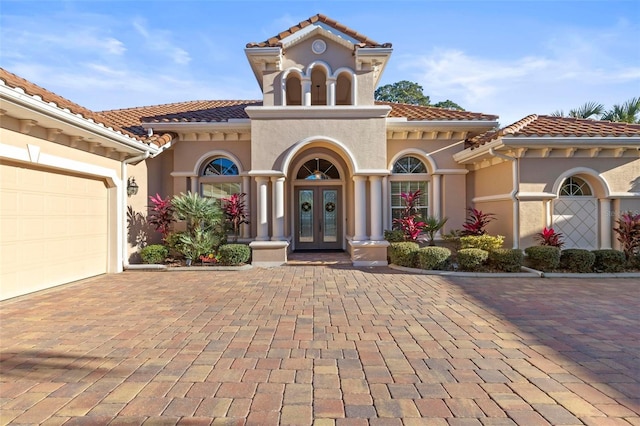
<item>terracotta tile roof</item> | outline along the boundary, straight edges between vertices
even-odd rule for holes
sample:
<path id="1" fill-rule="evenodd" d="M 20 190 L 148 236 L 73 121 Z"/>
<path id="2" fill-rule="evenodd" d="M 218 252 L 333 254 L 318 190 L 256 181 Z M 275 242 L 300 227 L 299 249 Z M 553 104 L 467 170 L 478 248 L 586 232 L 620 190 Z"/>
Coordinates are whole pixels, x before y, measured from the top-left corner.
<path id="1" fill-rule="evenodd" d="M 54 103 L 59 109 L 67 109 L 74 114 L 79 114 L 86 119 L 91 119 L 96 123 L 102 123 L 105 127 L 109 127 L 140 140 L 137 134 L 117 125 L 117 123 L 100 114 L 90 110 L 39 86 L 0 67 L 0 80 L 4 81 L 5 85 L 12 88 L 18 88 L 23 90 L 25 94 L 32 96 L 37 96 L 47 103 Z"/>
<path id="2" fill-rule="evenodd" d="M 621 137 L 640 136 L 640 124 L 634 124 L 596 120 L 549 116 L 533 114 L 499 130 L 487 132 L 472 139 L 467 142 L 467 147 L 475 148 L 504 136 L 517 137 L 538 137 L 542 136 L 555 137 Z"/>
<path id="3" fill-rule="evenodd" d="M 359 43 L 358 47 L 391 47 L 390 43 L 381 44 L 377 42 L 322 14 L 318 14 L 311 17 L 270 38 L 266 41 L 249 43 L 245 46 L 248 48 L 263 47 L 279 47 L 283 39 L 317 22 L 323 23 L 357 40 Z"/>
<path id="4" fill-rule="evenodd" d="M 387 105 L 393 107 L 388 117 L 405 117 L 409 120 L 471 120 L 494 121 L 498 119 L 498 116 L 486 114 L 440 108 L 435 107 L 405 104 L 388 102 L 376 101 L 376 105 Z"/>

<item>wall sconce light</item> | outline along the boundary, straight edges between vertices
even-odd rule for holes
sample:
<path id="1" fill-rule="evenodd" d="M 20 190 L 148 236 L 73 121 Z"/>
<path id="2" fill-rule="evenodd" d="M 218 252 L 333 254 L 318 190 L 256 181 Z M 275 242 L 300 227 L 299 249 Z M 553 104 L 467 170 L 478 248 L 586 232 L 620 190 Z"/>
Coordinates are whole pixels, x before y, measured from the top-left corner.
<path id="1" fill-rule="evenodd" d="M 136 182 L 134 177 L 129 177 L 127 183 L 127 194 L 129 197 L 138 193 L 139 187 L 137 183 Z"/>

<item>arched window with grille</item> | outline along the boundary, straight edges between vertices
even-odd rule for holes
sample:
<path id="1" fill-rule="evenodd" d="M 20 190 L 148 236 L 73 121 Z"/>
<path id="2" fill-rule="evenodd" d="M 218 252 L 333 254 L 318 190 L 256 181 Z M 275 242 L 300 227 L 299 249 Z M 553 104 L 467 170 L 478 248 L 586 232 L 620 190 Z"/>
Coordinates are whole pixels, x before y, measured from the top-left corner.
<path id="1" fill-rule="evenodd" d="M 235 193 L 241 193 L 241 179 L 238 167 L 233 161 L 225 157 L 216 157 L 205 164 L 200 175 L 200 188 L 202 196 L 210 197 L 218 200 L 222 198 L 226 198 Z"/>
<path id="2" fill-rule="evenodd" d="M 420 216 L 424 219 L 429 216 L 429 183 L 430 177 L 426 166 L 424 162 L 415 156 L 408 155 L 402 157 L 395 162 L 392 169 L 392 174 L 390 177 L 390 196 L 391 216 L 392 220 L 401 217 L 405 204 L 402 198 L 402 194 L 420 190 L 421 195 L 416 206 Z"/>

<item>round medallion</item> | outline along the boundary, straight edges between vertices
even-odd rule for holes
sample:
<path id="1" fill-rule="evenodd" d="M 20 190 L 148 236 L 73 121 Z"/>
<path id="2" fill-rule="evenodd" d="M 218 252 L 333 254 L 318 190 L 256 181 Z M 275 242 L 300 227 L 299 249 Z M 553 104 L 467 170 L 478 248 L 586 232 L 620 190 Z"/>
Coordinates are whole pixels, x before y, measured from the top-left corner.
<path id="1" fill-rule="evenodd" d="M 332 213 L 335 209 L 335 204 L 332 202 L 327 202 L 325 206 L 325 210 L 330 213 L 331 211 Z"/>
<path id="2" fill-rule="evenodd" d="M 318 39 L 312 43 L 312 51 L 316 54 L 321 54 L 325 52 L 326 48 L 326 44 L 324 40 Z"/>
<path id="3" fill-rule="evenodd" d="M 309 212 L 310 211 L 312 207 L 310 203 L 308 202 L 303 202 L 301 206 L 302 211 L 307 212 Z"/>

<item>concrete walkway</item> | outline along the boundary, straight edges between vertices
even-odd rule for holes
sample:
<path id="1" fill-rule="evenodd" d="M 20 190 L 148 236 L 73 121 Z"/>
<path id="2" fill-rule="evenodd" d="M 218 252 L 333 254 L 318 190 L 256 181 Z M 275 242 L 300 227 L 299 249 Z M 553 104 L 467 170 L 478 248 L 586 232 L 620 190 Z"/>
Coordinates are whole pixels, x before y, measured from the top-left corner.
<path id="1" fill-rule="evenodd" d="M 416 425 L 640 425 L 640 284 L 639 280 L 480 279 L 411 275 L 385 268 L 358 269 L 339 263 L 332 265 L 301 265 L 233 272 L 129 272 L 95 278 L 42 293 L 0 303 L 1 349 L 0 424 L 184 425 Z"/>

